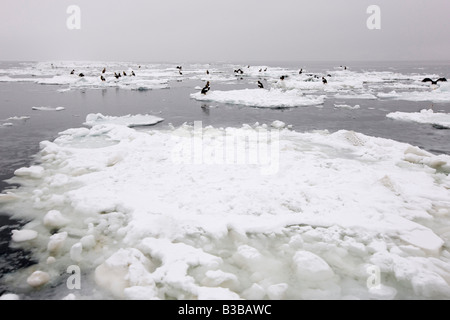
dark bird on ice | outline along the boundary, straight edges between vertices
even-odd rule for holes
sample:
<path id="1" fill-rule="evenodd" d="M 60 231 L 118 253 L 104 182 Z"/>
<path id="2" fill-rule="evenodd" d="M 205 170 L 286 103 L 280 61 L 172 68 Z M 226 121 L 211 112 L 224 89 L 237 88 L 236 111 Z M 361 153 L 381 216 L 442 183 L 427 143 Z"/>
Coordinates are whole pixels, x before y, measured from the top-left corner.
<path id="1" fill-rule="evenodd" d="M 326 77 L 322 77 L 322 80 L 323 84 L 327 84 L 328 83 L 326 79 L 324 78 Z"/>
<path id="2" fill-rule="evenodd" d="M 85 76 L 82 72 L 81 74 L 80 72 L 79 77 L 84 77 Z"/>
<path id="3" fill-rule="evenodd" d="M 117 74 L 115 71 L 114 75 L 116 79 L 119 79 L 120 78 L 120 74 Z"/>
<path id="4" fill-rule="evenodd" d="M 73 75 L 75 72 L 75 70 L 72 70 L 70 74 Z"/>
<path id="5" fill-rule="evenodd" d="M 258 87 L 262 89 L 264 88 L 263 84 L 259 81 L 256 83 L 258 83 Z"/>
<path id="6" fill-rule="evenodd" d="M 127 75 L 125 71 L 123 71 L 123 75 L 126 76 L 127 76 Z"/>
<path id="7" fill-rule="evenodd" d="M 106 72 L 106 68 L 105 67 L 102 71 L 102 73 L 105 73 Z"/>
<path id="8" fill-rule="evenodd" d="M 299 72 L 299 76 L 300 75 L 303 73 L 303 69 L 302 68 Z"/>
<path id="9" fill-rule="evenodd" d="M 208 69 L 206 72 L 207 76 L 208 75 L 210 74 Z"/>
<path id="10" fill-rule="evenodd" d="M 136 76 L 134 71 L 132 71 L 131 74 L 131 76 Z"/>
<path id="11" fill-rule="evenodd" d="M 283 75 L 283 76 L 280 77 L 280 80 L 285 80 L 288 76 Z"/>
<path id="12" fill-rule="evenodd" d="M 205 86 L 201 91 L 201 94 L 206 95 L 206 94 L 210 89 L 210 85 L 209 81 L 208 81 Z"/>
<path id="13" fill-rule="evenodd" d="M 436 85 L 437 85 L 438 82 L 447 82 L 447 79 L 445 78 L 440 78 L 436 80 L 432 80 L 431 78 L 426 78 L 421 81 L 423 82 L 431 82 L 431 84 Z"/>
<path id="14" fill-rule="evenodd" d="M 100 78 L 101 78 L 101 81 L 106 81 L 106 80 L 102 74 Z"/>

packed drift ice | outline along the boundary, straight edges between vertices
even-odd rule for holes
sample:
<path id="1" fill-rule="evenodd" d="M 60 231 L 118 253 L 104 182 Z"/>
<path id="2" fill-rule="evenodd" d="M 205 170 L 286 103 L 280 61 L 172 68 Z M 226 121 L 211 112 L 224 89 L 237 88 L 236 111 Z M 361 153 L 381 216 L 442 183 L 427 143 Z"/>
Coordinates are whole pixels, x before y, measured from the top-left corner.
<path id="1" fill-rule="evenodd" d="M 263 100 L 276 101 L 282 92 L 292 96 L 294 92 L 303 99 L 295 98 L 296 103 L 289 97 L 282 97 L 280 102 L 285 102 L 287 106 L 306 106 L 320 104 L 325 99 L 363 99 L 367 100 L 388 99 L 419 101 L 450 102 L 450 84 L 446 82 L 431 83 L 422 81 L 425 77 L 435 79 L 438 75 L 411 73 L 405 74 L 393 71 L 353 71 L 349 69 L 338 68 L 318 73 L 311 73 L 306 70 L 299 71 L 294 69 L 264 66 L 238 66 L 231 64 L 190 64 L 182 67 L 169 64 L 152 64 L 93 62 L 50 62 L 45 63 L 22 63 L 17 67 L 6 69 L 0 69 L 0 82 L 30 82 L 45 85 L 58 85 L 59 92 L 81 89 L 99 89 L 114 88 L 140 91 L 169 88 L 179 81 L 188 80 L 204 83 L 208 80 L 211 84 L 211 89 L 206 96 L 194 92 L 191 98 L 235 104 L 239 101 L 246 105 L 265 107 L 273 103 L 264 103 Z M 223 86 L 237 83 L 245 85 L 250 90 L 263 87 L 264 92 L 258 93 L 259 99 L 248 98 L 249 92 L 244 90 L 223 90 Z M 222 86 L 221 90 L 216 88 Z"/>
<path id="2" fill-rule="evenodd" d="M 450 156 L 437 156 L 410 145 L 348 131 L 299 133 L 289 129 L 280 121 L 267 125 L 245 125 L 240 128 L 220 128 L 184 125 L 178 128 L 138 131 L 117 121 L 102 123 L 96 120 L 90 128 L 68 129 L 53 142 L 43 141 L 35 166 L 18 169 L 11 181 L 22 186 L 0 195 L 3 210 L 30 222 L 12 233 L 13 246 L 30 250 L 37 264 L 4 277 L 17 296 L 52 287 L 54 298 L 64 298 L 69 292 L 72 298 L 107 297 L 131 299 L 367 299 L 450 299 L 450 255 L 448 248 L 450 237 Z M 66 288 L 67 270 L 78 269 L 84 275 L 80 284 L 82 291 L 71 291 Z"/>

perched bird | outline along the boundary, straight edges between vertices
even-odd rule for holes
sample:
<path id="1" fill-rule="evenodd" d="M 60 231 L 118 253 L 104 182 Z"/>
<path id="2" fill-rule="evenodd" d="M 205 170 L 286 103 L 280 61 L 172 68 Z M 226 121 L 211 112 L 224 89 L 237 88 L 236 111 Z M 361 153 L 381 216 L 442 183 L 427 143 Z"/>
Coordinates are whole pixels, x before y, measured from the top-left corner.
<path id="1" fill-rule="evenodd" d="M 264 71 L 265 73 L 267 70 L 267 68 L 265 68 Z"/>
<path id="2" fill-rule="evenodd" d="M 327 84 L 327 79 L 326 81 L 325 77 L 322 77 L 322 80 L 323 84 Z"/>
<path id="3" fill-rule="evenodd" d="M 300 75 L 303 73 L 303 69 L 302 68 L 299 72 L 299 76 Z"/>
<path id="4" fill-rule="evenodd" d="M 288 76 L 283 75 L 283 76 L 280 77 L 280 80 L 285 80 Z"/>
<path id="5" fill-rule="evenodd" d="M 82 72 L 81 74 L 80 72 L 79 77 L 84 77 L 85 76 Z"/>
<path id="6" fill-rule="evenodd" d="M 258 70 L 260 71 L 258 72 L 262 72 L 262 68 Z"/>
<path id="7" fill-rule="evenodd" d="M 106 68 L 105 67 L 102 71 L 102 73 L 105 73 L 106 72 Z"/>
<path id="8" fill-rule="evenodd" d="M 435 81 L 429 78 L 426 78 L 421 81 L 423 82 L 431 82 L 431 84 L 436 85 L 437 85 L 438 82 L 447 82 L 447 79 L 445 78 L 440 78 L 436 80 Z"/>
<path id="9" fill-rule="evenodd" d="M 131 76 L 136 76 L 133 70 L 131 73 Z"/>
<path id="10" fill-rule="evenodd" d="M 115 71 L 114 75 L 116 79 L 119 79 L 120 75 L 121 74 L 117 74 Z"/>
<path id="11" fill-rule="evenodd" d="M 206 72 L 207 76 L 208 75 L 210 74 L 208 69 Z"/>
<path id="12" fill-rule="evenodd" d="M 263 84 L 259 81 L 256 83 L 258 83 L 258 87 L 262 89 L 264 88 Z"/>
<path id="13" fill-rule="evenodd" d="M 123 75 L 126 76 L 127 76 L 127 75 L 125 71 L 123 71 Z"/>
<path id="14" fill-rule="evenodd" d="M 210 89 L 210 85 L 209 81 L 208 81 L 205 86 L 201 91 L 201 94 L 206 95 L 206 94 Z"/>
<path id="15" fill-rule="evenodd" d="M 101 78 L 101 81 L 106 81 L 106 80 L 102 74 L 100 78 Z"/>
<path id="16" fill-rule="evenodd" d="M 70 74 L 73 75 L 75 72 L 75 70 L 72 70 Z"/>
<path id="17" fill-rule="evenodd" d="M 182 71 L 181 73 L 181 68 L 179 71 L 180 76 L 181 75 L 183 75 Z"/>

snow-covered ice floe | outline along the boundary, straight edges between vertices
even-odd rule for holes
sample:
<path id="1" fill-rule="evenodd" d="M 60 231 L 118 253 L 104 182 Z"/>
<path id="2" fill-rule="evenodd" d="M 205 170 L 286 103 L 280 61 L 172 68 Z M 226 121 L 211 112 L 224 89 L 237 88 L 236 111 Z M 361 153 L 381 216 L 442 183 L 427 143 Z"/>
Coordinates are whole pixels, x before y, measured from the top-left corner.
<path id="1" fill-rule="evenodd" d="M 404 112 L 395 112 L 387 114 L 386 117 L 397 120 L 410 121 L 425 124 L 430 124 L 438 126 L 444 128 L 450 128 L 450 114 L 444 113 L 435 112 L 431 109 L 424 109 L 419 112 L 410 112 L 412 113 Z"/>
<path id="2" fill-rule="evenodd" d="M 66 109 L 63 107 L 56 107 L 40 106 L 36 106 L 32 107 L 32 110 L 41 111 L 61 111 Z"/>
<path id="3" fill-rule="evenodd" d="M 114 117 L 115 116 L 106 116 L 99 113 L 97 114 L 91 114 L 87 115 L 86 120 L 84 124 L 89 126 L 93 126 L 101 124 L 111 124 L 124 125 L 129 127 L 148 126 L 156 124 L 163 121 L 165 119 L 151 115 L 130 115 Z"/>
<path id="4" fill-rule="evenodd" d="M 385 92 L 381 92 L 376 95 L 380 98 L 397 100 L 416 101 L 429 101 L 437 103 L 443 103 L 450 102 L 450 83 L 442 83 L 437 86 L 431 88 L 431 89 L 420 91 L 416 91 L 398 92 L 394 90 L 386 93 Z"/>
<path id="5" fill-rule="evenodd" d="M 265 108 L 283 108 L 320 105 L 324 103 L 324 96 L 305 95 L 297 90 L 292 90 L 284 91 L 280 89 L 245 89 L 241 90 L 219 91 L 218 90 L 210 91 L 205 95 L 200 92 L 191 94 L 191 98 L 201 101 L 211 101 L 221 103 L 247 106 Z"/>
<path id="6" fill-rule="evenodd" d="M 185 125 L 175 129 L 137 131 L 124 125 L 106 124 L 66 130 L 54 141 L 42 141 L 35 166 L 19 169 L 10 181 L 22 185 L 3 197 L 2 211 L 30 222 L 12 233 L 12 245 L 30 250 L 38 264 L 6 276 L 4 281 L 24 292 L 49 288 L 58 299 L 58 290 L 66 293 L 67 267 L 77 265 L 84 276 L 81 285 L 84 291 L 72 292 L 70 298 L 82 298 L 90 295 L 86 288 L 93 286 L 95 292 L 121 299 L 411 299 L 450 299 L 450 255 L 448 248 L 450 237 L 450 156 L 434 155 L 411 145 L 348 131 L 299 133 L 285 128 L 278 122 L 272 126 L 260 125 L 226 128 L 200 127 Z M 260 155 L 268 150 L 278 169 L 273 175 L 260 174 L 262 163 L 250 155 Z M 247 156 L 238 161 L 234 156 L 224 160 L 234 149 L 229 146 L 238 145 Z"/>

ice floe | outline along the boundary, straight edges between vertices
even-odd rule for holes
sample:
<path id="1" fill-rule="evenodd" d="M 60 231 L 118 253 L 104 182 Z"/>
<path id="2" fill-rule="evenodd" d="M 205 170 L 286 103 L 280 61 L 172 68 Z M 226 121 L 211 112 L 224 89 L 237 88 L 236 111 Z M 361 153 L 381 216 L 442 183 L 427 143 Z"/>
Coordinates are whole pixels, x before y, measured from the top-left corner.
<path id="1" fill-rule="evenodd" d="M 386 117 L 397 120 L 409 121 L 426 124 L 430 124 L 442 127 L 443 128 L 450 128 L 450 114 L 446 113 L 435 112 L 431 109 L 424 109 L 419 112 L 395 112 L 387 114 Z"/>
<path id="2" fill-rule="evenodd" d="M 66 109 L 63 107 L 56 107 L 40 106 L 36 106 L 32 107 L 32 110 L 43 111 L 61 111 Z"/>
<path id="3" fill-rule="evenodd" d="M 286 129 L 283 122 L 234 128 L 199 127 L 186 125 L 171 129 L 137 131 L 122 121 L 120 125 L 94 122 L 92 127 L 66 130 L 53 142 L 43 141 L 34 167 L 19 169 L 10 181 L 22 185 L 2 205 L 2 209 L 30 222 L 14 233 L 18 245 L 32 246 L 37 265 L 17 272 L 23 275 L 8 280 L 31 289 L 57 285 L 63 281 L 67 267 L 75 264 L 94 282 L 88 285 L 105 291 L 109 295 L 121 299 L 412 299 L 450 299 L 450 265 L 448 219 L 450 212 L 450 156 L 431 154 L 411 145 L 349 131 L 302 133 Z M 278 169 L 269 175 L 262 174 L 260 168 L 268 163 L 260 158 L 266 151 Z M 234 147 L 240 147 L 245 157 L 233 153 Z M 93 138 L 106 141 L 101 147 Z"/>
<path id="4" fill-rule="evenodd" d="M 296 90 L 292 90 L 284 91 L 280 89 L 245 89 L 241 90 L 219 91 L 218 90 L 210 91 L 205 95 L 204 95 L 199 92 L 191 94 L 191 98 L 201 101 L 211 101 L 221 103 L 247 106 L 265 108 L 282 108 L 320 105 L 324 103 L 324 96 L 319 96 L 305 95 Z"/>
<path id="5" fill-rule="evenodd" d="M 114 117 L 115 116 L 107 116 L 100 114 L 89 114 L 86 118 L 85 125 L 92 126 L 103 124 L 115 124 L 129 126 L 127 127 L 147 126 L 154 125 L 165 120 L 162 118 L 151 115 L 130 115 Z"/>

